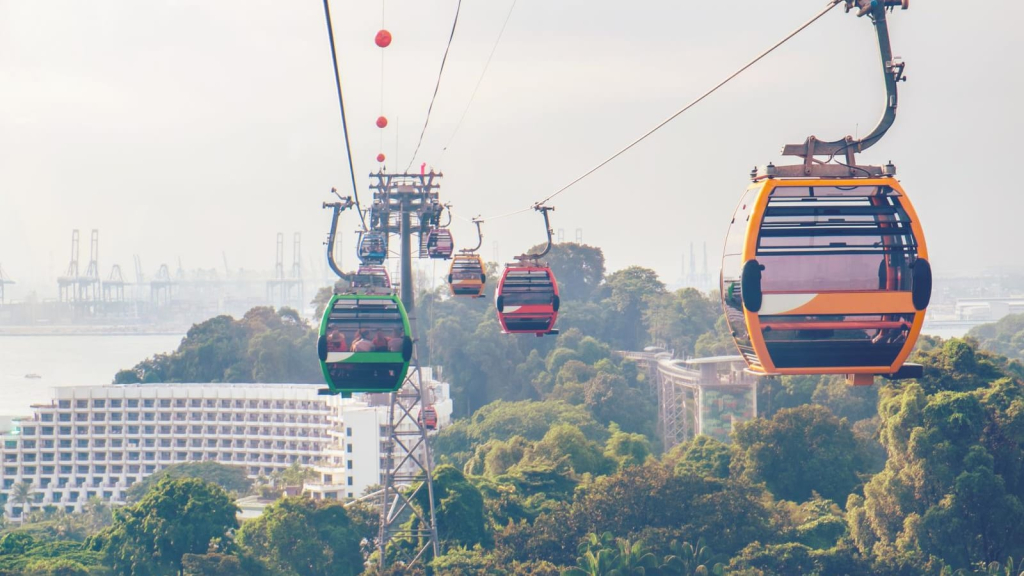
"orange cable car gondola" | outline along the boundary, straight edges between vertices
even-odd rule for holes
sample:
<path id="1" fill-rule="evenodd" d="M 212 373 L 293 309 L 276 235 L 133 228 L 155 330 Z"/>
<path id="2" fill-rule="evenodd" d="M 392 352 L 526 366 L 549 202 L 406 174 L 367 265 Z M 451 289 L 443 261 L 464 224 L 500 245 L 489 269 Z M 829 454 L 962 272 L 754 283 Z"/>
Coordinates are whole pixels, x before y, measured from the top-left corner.
<path id="1" fill-rule="evenodd" d="M 484 297 L 486 281 L 486 271 L 485 264 L 482 258 L 477 252 L 482 245 L 482 234 L 480 228 L 481 220 L 474 218 L 473 222 L 477 227 L 479 241 L 477 247 L 470 249 L 464 249 L 454 256 L 450 265 L 447 280 L 451 294 L 456 297 L 469 297 L 480 298 Z"/>
<path id="2" fill-rule="evenodd" d="M 885 20 L 886 5 L 901 5 L 899 1 L 848 0 L 848 9 L 856 1 L 875 24 L 885 70 L 888 106 L 876 130 L 864 138 L 824 142 L 811 137 L 803 144 L 786 146 L 783 154 L 802 157 L 805 163 L 795 166 L 767 166 L 754 172 L 753 181 L 741 199 L 728 232 L 722 264 L 721 293 L 726 316 L 738 348 L 752 372 L 759 374 L 846 374 L 855 385 L 871 384 L 875 375 L 897 378 L 919 377 L 922 367 L 905 363 L 919 336 L 931 294 L 932 276 L 922 227 L 908 196 L 895 177 L 895 167 L 857 166 L 854 155 L 877 142 L 894 122 L 896 102 L 896 84 L 902 77 L 902 64 L 893 64 Z M 843 155 L 847 163 L 828 163 L 838 155 Z M 814 156 L 829 156 L 824 162 Z"/>
<path id="3" fill-rule="evenodd" d="M 526 254 L 516 257 L 517 263 L 507 264 L 496 291 L 496 307 L 499 321 L 504 333 L 532 333 L 538 336 L 559 333 L 554 327 L 557 319 L 560 302 L 558 287 L 555 275 L 549 267 L 541 264 L 538 260 L 550 251 L 552 232 L 549 225 L 547 212 L 554 208 L 539 205 L 534 208 L 543 213 L 548 241 L 546 249 L 539 254 Z"/>

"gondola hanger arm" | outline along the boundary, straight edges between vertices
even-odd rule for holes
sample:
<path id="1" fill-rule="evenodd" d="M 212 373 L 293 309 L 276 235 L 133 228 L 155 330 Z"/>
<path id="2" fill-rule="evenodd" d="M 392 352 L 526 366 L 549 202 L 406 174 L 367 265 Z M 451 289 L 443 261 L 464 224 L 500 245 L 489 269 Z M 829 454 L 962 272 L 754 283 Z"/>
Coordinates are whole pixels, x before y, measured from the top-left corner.
<path id="1" fill-rule="evenodd" d="M 793 144 L 784 146 L 782 155 L 804 157 L 804 175 L 810 175 L 814 156 L 845 156 L 846 164 L 854 165 L 854 154 L 862 152 L 879 141 L 891 127 L 895 120 L 898 103 L 898 82 L 905 80 L 904 71 L 905 64 L 893 57 L 886 16 L 887 12 L 898 6 L 905 10 L 909 8 L 909 0 L 844 0 L 846 13 L 853 11 L 859 16 L 869 16 L 875 28 L 885 83 L 885 105 L 882 115 L 874 129 L 862 138 L 856 139 L 851 136 L 831 141 L 820 140 L 813 136 L 808 137 L 803 144 Z"/>
<path id="2" fill-rule="evenodd" d="M 334 251 L 335 239 L 337 232 L 338 223 L 342 212 L 347 209 L 354 208 L 356 205 L 351 197 L 343 197 L 338 194 L 336 189 L 332 188 L 331 192 L 337 196 L 340 201 L 331 203 L 323 202 L 323 209 L 333 208 L 331 227 L 326 244 L 327 248 L 328 263 L 332 271 L 340 278 L 344 277 L 344 273 L 341 271 L 334 258 Z"/>
<path id="3" fill-rule="evenodd" d="M 476 226 L 478 237 L 478 244 L 474 248 L 470 249 L 461 249 L 459 253 L 470 254 L 477 252 L 482 246 L 483 238 L 482 234 L 481 225 L 483 221 L 478 216 L 470 221 Z"/>
<path id="4" fill-rule="evenodd" d="M 547 244 L 544 250 L 538 254 L 524 254 L 514 258 L 519 261 L 525 261 L 529 260 L 536 261 L 548 254 L 552 247 L 553 243 L 552 239 L 553 231 L 550 226 L 548 212 L 556 209 L 551 206 L 547 206 L 542 203 L 536 203 L 532 209 L 542 213 L 547 239 Z"/>

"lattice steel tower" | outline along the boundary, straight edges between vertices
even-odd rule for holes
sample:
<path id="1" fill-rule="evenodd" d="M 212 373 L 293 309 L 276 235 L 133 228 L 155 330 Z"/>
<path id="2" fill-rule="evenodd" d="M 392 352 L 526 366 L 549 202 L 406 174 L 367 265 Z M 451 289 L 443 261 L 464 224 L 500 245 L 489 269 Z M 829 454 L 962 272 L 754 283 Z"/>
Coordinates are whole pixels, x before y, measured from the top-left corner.
<path id="1" fill-rule="evenodd" d="M 432 476 L 433 465 L 427 430 L 418 416 L 425 405 L 423 382 L 416 343 L 419 337 L 412 269 L 412 255 L 419 255 L 423 237 L 432 226 L 436 226 L 443 207 L 439 201 L 436 181 L 441 174 L 392 174 L 378 173 L 370 175 L 376 182 L 369 187 L 374 191 L 371 218 L 377 229 L 400 237 L 401 272 L 400 277 L 401 299 L 409 315 L 414 347 L 406 382 L 398 392 L 391 393 L 386 440 L 385 475 L 378 548 L 382 568 L 388 564 L 387 544 L 395 538 L 404 538 L 411 542 L 411 553 L 402 559 L 409 565 L 420 562 L 429 549 L 433 558 L 440 554 L 434 504 Z M 422 511 L 414 504 L 423 491 L 427 493 L 428 508 Z M 414 253 L 412 239 L 413 233 L 422 236 Z"/>
<path id="2" fill-rule="evenodd" d="M 390 562 L 402 562 L 406 567 L 428 559 L 427 551 L 435 558 L 439 552 L 432 478 L 433 465 L 426 426 L 419 416 L 426 405 L 417 345 L 418 330 L 411 258 L 422 256 L 425 237 L 438 223 L 444 207 L 439 201 L 437 180 L 442 174 L 389 174 L 380 172 L 369 176 L 376 182 L 369 187 L 373 192 L 373 203 L 367 211 L 370 230 L 400 237 L 400 296 L 409 318 L 413 349 L 409 370 L 401 389 L 390 394 L 387 426 L 384 431 L 385 449 L 380 525 L 377 545 L 382 569 Z M 341 198 L 342 202 L 324 203 L 323 207 L 333 209 L 332 225 L 327 244 L 328 264 L 339 277 L 346 276 L 335 260 L 335 241 L 340 213 L 346 209 L 356 207 L 351 198 Z M 404 538 L 406 546 L 394 546 L 389 557 L 388 543 Z M 422 509 L 416 504 L 426 492 L 427 505 Z M 420 235 L 414 252 L 413 235 Z"/>

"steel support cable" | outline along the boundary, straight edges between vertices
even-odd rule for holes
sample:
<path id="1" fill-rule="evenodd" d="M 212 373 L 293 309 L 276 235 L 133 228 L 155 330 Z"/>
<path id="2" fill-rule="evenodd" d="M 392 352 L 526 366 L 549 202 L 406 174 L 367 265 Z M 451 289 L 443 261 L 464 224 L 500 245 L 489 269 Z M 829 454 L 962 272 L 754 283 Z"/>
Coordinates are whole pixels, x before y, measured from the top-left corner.
<path id="1" fill-rule="evenodd" d="M 779 41 L 709 90 L 633 141 L 606 159 L 539 202 L 534 206 L 539 206 L 544 204 L 589 176 L 641 142 L 673 120 L 699 103 L 794 37 L 829 12 L 844 0 L 829 0 L 828 5 L 816 15 Z"/>
<path id="2" fill-rule="evenodd" d="M 426 130 L 428 126 L 431 114 L 438 92 L 446 62 L 455 33 L 460 12 L 462 0 L 458 0 L 456 12 L 447 45 L 443 56 L 434 91 L 428 109 L 424 124 L 415 149 L 404 172 L 408 173 L 415 161 L 423 140 Z"/>
<path id="3" fill-rule="evenodd" d="M 323 0 L 324 11 L 328 32 L 338 99 L 340 108 L 347 157 L 356 209 L 362 224 L 363 230 L 367 230 L 363 212 L 360 205 L 357 184 L 353 164 L 349 134 L 347 128 L 346 116 L 337 55 L 329 6 L 329 0 Z"/>
<path id="4" fill-rule="evenodd" d="M 781 40 L 760 54 L 712 88 L 676 112 L 671 116 L 605 160 L 544 199 L 527 208 L 495 216 L 483 217 L 477 217 L 478 220 L 485 221 L 509 217 L 533 210 L 542 205 L 584 179 L 615 159 L 712 94 L 758 62 L 801 32 L 826 14 L 844 0 L 829 0 L 828 5 L 824 9 L 790 33 Z"/>
<path id="5" fill-rule="evenodd" d="M 452 134 L 442 150 L 436 165 L 439 165 L 445 154 L 457 135 L 481 85 L 506 28 L 518 0 L 513 0 L 498 35 L 487 59 L 484 67 L 472 92 L 468 102 L 460 117 Z"/>
<path id="6" fill-rule="evenodd" d="M 494 216 L 484 217 L 479 216 L 474 219 L 470 220 L 456 214 L 452 213 L 455 218 L 471 223 L 475 220 L 480 222 L 495 220 L 516 215 L 534 210 L 533 206 L 526 208 L 503 214 Z"/>

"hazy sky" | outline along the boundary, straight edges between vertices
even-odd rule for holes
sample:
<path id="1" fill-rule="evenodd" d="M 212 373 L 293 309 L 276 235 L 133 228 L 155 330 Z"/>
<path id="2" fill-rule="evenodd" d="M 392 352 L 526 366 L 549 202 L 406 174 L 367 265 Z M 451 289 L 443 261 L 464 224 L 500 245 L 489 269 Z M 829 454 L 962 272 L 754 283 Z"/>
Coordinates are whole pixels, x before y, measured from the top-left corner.
<path id="1" fill-rule="evenodd" d="M 131 276 L 132 254 L 139 254 L 149 276 L 162 264 L 221 269 L 223 251 L 232 268 L 271 269 L 276 232 L 303 233 L 304 266 L 318 265 L 330 215 L 320 207 L 332 185 L 347 195 L 349 184 L 321 3 L 314 0 L 60 1 L 0 0 L 0 263 L 22 292 L 36 283 L 45 297 L 56 296 L 54 277 L 67 268 L 72 228 L 83 231 L 82 270 L 88 261 L 88 230 L 100 229 L 102 274 L 117 262 Z M 512 0 L 466 0 L 420 159 L 446 174 L 442 195 L 464 217 L 507 213 L 543 198 L 682 106 L 821 9 L 822 0 L 720 2 L 572 0 L 520 0 L 462 129 L 441 158 Z M 706 240 L 714 271 L 729 219 L 753 165 L 780 161 L 779 148 L 813 134 L 830 139 L 871 130 L 883 106 L 883 89 L 871 24 L 837 9 L 764 61 L 642 144 L 554 201 L 553 226 L 603 248 L 611 271 L 634 263 L 655 268 L 669 283 L 680 275 L 680 255 Z M 1021 264 L 1017 249 L 1024 199 L 1015 186 L 1024 97 L 1024 4 L 1009 0 L 979 3 L 915 0 L 910 10 L 889 17 L 895 53 L 908 63 L 896 126 L 861 162 L 893 162 L 924 223 L 934 268 L 939 275 Z M 384 59 L 383 110 L 392 123 L 383 132 L 373 125 L 381 109 L 381 52 L 372 41 L 381 24 L 381 0 L 335 1 L 332 6 L 360 192 L 380 150 L 389 156 L 388 168 L 405 168 L 419 135 L 457 1 L 387 0 L 383 20 L 395 38 Z M 485 224 L 485 256 L 491 260 L 496 240 L 503 260 L 542 240 L 540 215 L 526 214 Z M 356 219 L 345 216 L 346 260 L 351 261 Z M 473 244 L 471 226 L 455 221 L 456 244 Z"/>

